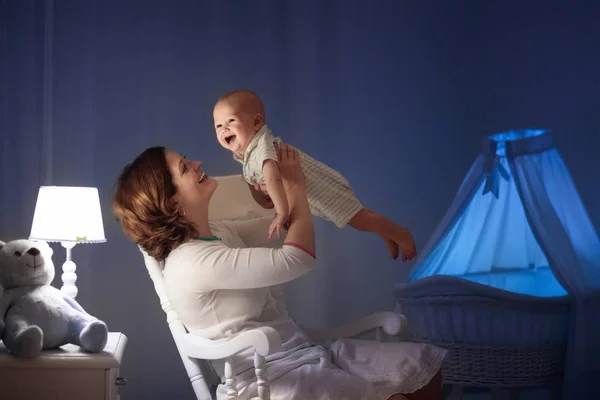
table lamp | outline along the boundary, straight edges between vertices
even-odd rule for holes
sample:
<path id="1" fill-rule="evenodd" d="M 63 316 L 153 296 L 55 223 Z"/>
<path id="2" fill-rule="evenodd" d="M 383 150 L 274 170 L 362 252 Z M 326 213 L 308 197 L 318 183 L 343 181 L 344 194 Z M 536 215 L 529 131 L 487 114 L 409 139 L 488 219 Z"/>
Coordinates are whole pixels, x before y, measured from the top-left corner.
<path id="1" fill-rule="evenodd" d="M 77 243 L 101 243 L 106 241 L 103 225 L 98 190 L 92 187 L 42 186 L 39 190 L 29 239 L 34 241 L 59 242 L 66 250 L 66 260 L 62 267 L 63 273 L 61 277 L 63 284 L 61 291 L 73 298 L 77 297 L 78 290 L 75 284 L 77 279 L 75 263 L 71 259 L 71 250 Z"/>

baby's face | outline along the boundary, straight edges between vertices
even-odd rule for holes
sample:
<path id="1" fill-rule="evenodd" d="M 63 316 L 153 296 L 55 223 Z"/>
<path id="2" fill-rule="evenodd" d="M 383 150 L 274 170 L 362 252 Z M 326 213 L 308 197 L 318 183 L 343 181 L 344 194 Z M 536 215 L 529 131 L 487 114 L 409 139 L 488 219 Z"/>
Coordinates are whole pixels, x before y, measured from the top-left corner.
<path id="1" fill-rule="evenodd" d="M 214 125 L 219 143 L 225 148 L 235 153 L 243 153 L 253 139 L 255 134 L 258 130 L 255 125 L 255 115 L 249 110 L 245 110 L 241 104 L 227 100 L 222 100 L 217 103 L 213 111 Z"/>

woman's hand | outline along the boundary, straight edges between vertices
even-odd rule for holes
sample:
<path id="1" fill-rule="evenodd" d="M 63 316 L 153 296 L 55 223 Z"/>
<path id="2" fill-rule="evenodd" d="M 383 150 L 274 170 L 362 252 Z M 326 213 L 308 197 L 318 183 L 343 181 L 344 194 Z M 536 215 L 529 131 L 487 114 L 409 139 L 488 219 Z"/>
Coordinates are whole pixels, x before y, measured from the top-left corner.
<path id="1" fill-rule="evenodd" d="M 302 170 L 298 151 L 294 148 L 282 142 L 274 144 L 278 153 L 279 165 L 280 172 L 284 185 L 287 191 L 296 186 L 304 191 L 304 178 Z"/>
<path id="2" fill-rule="evenodd" d="M 314 257 L 315 251 L 315 240 L 313 222 L 305 190 L 305 184 L 299 154 L 297 150 L 290 146 L 280 142 L 275 144 L 278 155 L 280 173 L 288 201 L 290 213 L 286 243 L 294 245 L 306 251 Z"/>

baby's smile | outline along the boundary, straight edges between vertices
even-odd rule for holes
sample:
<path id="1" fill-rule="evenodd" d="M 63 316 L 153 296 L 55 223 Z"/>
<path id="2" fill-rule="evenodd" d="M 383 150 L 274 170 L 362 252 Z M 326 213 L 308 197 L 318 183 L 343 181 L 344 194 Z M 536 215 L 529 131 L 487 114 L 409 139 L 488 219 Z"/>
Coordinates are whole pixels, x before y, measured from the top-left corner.
<path id="1" fill-rule="evenodd" d="M 230 144 L 234 142 L 236 137 L 236 135 L 234 134 L 230 134 L 226 136 L 225 137 L 224 139 L 227 144 Z"/>

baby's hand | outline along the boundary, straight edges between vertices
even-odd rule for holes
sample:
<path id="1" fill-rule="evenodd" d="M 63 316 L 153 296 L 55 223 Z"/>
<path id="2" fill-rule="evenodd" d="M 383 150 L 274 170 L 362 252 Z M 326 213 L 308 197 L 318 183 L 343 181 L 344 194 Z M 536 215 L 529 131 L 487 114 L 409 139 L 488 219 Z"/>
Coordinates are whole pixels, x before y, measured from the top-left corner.
<path id="1" fill-rule="evenodd" d="M 276 232 L 278 238 L 282 238 L 280 233 L 282 228 L 285 229 L 288 221 L 288 217 L 283 215 L 277 214 L 276 214 L 269 228 L 269 239 L 271 239 L 272 238 L 274 233 Z"/>

